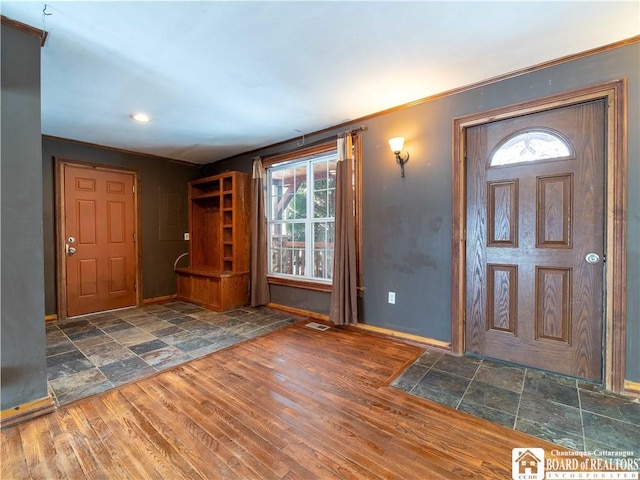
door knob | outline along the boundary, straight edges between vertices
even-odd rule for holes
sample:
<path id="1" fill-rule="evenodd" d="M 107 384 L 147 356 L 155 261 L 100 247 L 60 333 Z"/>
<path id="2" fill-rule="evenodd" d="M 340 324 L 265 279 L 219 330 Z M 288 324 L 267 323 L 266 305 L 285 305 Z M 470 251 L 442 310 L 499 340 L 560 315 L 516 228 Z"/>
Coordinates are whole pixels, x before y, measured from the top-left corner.
<path id="1" fill-rule="evenodd" d="M 65 248 L 66 252 L 68 255 L 72 255 L 76 252 L 76 248 L 72 247 L 69 246 L 69 244 L 65 244 Z"/>
<path id="2" fill-rule="evenodd" d="M 599 262 L 600 258 L 598 254 L 594 253 L 588 253 L 585 257 L 586 262 L 591 264 L 595 264 Z"/>

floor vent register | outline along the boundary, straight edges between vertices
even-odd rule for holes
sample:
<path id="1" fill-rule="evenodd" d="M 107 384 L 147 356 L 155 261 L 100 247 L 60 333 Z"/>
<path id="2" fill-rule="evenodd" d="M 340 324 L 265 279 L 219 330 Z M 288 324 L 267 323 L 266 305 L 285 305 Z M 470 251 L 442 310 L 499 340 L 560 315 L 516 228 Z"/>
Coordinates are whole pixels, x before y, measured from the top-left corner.
<path id="1" fill-rule="evenodd" d="M 324 331 L 328 330 L 330 327 L 326 325 L 323 325 L 315 322 L 311 322 L 304 325 L 307 327 L 315 330 Z"/>

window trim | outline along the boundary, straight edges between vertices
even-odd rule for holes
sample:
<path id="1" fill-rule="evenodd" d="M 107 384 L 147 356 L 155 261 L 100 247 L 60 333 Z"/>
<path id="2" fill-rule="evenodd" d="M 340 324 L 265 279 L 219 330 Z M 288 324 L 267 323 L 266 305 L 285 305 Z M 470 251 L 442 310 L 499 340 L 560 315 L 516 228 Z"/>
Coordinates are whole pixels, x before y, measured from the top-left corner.
<path id="1" fill-rule="evenodd" d="M 267 274 L 267 278 L 269 285 L 279 285 L 324 292 L 331 292 L 332 288 L 332 283 L 328 282 L 322 282 L 318 280 L 310 280 L 306 278 L 294 278 L 290 276 L 285 277 L 271 274 Z"/>
<path id="2" fill-rule="evenodd" d="M 336 143 L 334 140 L 333 142 L 325 143 L 293 151 L 275 155 L 262 160 L 263 166 L 265 170 L 277 164 L 283 163 L 291 161 L 292 162 L 301 158 L 329 152 L 337 149 Z"/>
<path id="3" fill-rule="evenodd" d="M 320 157 L 326 154 L 336 153 L 337 147 L 336 142 L 328 142 L 320 145 L 299 150 L 270 158 L 265 166 L 266 174 L 266 179 L 270 178 L 269 168 L 278 168 L 299 163 L 306 163 L 308 167 L 314 159 L 308 157 Z M 305 288 L 326 291 L 331 291 L 332 279 L 326 279 L 289 274 L 272 273 L 268 273 L 267 277 L 269 284 L 292 285 L 301 288 Z M 304 222 L 292 222 L 295 223 L 303 223 L 308 226 L 309 222 L 313 223 L 314 217 L 304 219 Z M 269 214 L 266 221 L 270 226 L 273 221 Z M 267 181 L 267 188 L 270 189 L 270 183 Z M 309 195 L 309 202 L 313 198 Z M 308 256 L 310 252 L 305 248 Z M 267 198 L 267 204 L 271 200 Z"/>
<path id="4" fill-rule="evenodd" d="M 362 143 L 360 135 L 353 135 L 355 188 L 354 190 L 355 212 L 356 262 L 358 289 L 358 296 L 362 296 L 364 292 L 362 266 L 362 224 L 361 220 L 362 188 Z M 295 160 L 332 151 L 337 149 L 336 140 L 332 140 L 308 147 L 271 156 L 262 160 L 264 169 L 266 170 L 275 165 Z M 281 276 L 267 273 L 267 280 L 270 285 L 280 285 L 303 289 L 325 292 L 331 292 L 332 286 L 332 281 L 312 280 L 305 278 L 294 278 L 290 276 Z"/>

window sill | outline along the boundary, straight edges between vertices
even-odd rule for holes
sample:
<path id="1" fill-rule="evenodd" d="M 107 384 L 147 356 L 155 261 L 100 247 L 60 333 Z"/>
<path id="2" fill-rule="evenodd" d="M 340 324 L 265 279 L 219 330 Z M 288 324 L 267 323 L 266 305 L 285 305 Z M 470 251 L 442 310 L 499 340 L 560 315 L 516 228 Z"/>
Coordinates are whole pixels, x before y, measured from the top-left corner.
<path id="1" fill-rule="evenodd" d="M 332 284 L 328 283 L 315 282 L 311 280 L 305 280 L 272 276 L 268 276 L 267 279 L 269 284 L 286 286 L 303 289 L 325 292 L 331 292 Z"/>

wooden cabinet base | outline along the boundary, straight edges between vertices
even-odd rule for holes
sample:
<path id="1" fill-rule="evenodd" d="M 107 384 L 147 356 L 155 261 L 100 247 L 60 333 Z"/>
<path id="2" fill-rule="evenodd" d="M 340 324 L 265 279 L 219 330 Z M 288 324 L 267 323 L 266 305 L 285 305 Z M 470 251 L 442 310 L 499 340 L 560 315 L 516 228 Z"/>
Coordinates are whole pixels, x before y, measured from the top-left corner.
<path id="1" fill-rule="evenodd" d="M 216 311 L 225 311 L 247 305 L 249 301 L 249 272 L 234 273 L 224 272 L 216 272 L 186 268 L 176 269 L 177 279 L 177 298 L 186 301 L 197 304 Z"/>

